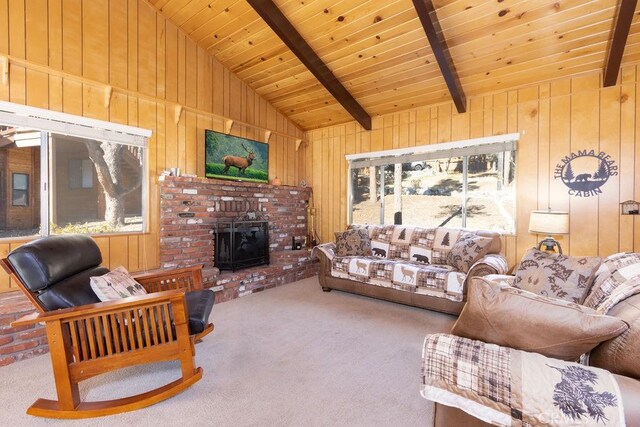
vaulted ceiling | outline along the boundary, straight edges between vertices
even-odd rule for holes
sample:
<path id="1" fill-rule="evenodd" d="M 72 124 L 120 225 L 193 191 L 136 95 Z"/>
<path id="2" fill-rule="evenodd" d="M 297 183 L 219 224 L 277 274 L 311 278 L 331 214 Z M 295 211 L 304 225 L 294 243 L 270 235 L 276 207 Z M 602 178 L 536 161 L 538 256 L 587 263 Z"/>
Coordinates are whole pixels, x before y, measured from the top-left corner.
<path id="1" fill-rule="evenodd" d="M 616 0 L 433 0 L 433 5 L 463 89 L 467 97 L 595 70 L 603 70 L 612 34 L 618 4 Z M 279 9 L 360 105 L 372 116 L 451 100 L 450 95 L 413 4 L 412 0 L 273 0 Z M 148 0 L 161 12 L 275 107 L 305 130 L 354 120 L 245 0 Z M 623 64 L 640 60 L 640 17 L 636 9 L 624 53 Z"/>

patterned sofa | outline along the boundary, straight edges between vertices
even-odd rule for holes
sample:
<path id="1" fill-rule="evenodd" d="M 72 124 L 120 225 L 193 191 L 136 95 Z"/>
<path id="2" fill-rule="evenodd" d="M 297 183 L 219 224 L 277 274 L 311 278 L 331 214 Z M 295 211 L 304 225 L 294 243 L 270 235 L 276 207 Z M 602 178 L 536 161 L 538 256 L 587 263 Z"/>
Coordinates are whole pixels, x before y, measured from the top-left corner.
<path id="1" fill-rule="evenodd" d="M 368 233 L 370 254 L 339 257 L 335 242 L 322 244 L 316 247 L 314 252 L 320 261 L 319 281 L 324 292 L 335 289 L 433 310 L 457 315 L 464 305 L 466 284 L 470 277 L 505 273 L 507 269 L 506 259 L 500 254 L 501 242 L 499 233 L 486 231 L 470 231 L 457 228 L 426 228 L 398 225 L 371 225 L 367 226 L 351 225 L 348 230 L 365 229 Z M 474 246 L 478 240 L 483 241 L 483 247 Z M 459 256 L 452 256 L 454 252 L 460 252 Z"/>
<path id="2" fill-rule="evenodd" d="M 511 287 L 516 284 L 513 276 L 489 276 L 471 281 L 468 305 L 450 334 L 436 334 L 427 336 L 424 344 L 421 395 L 435 403 L 434 427 L 461 425 L 472 427 L 493 425 L 514 426 L 544 425 L 555 426 L 579 425 L 600 426 L 640 426 L 640 295 L 640 253 L 620 253 L 606 258 L 587 287 L 586 295 L 579 304 L 548 297 Z M 492 307 L 484 302 L 506 304 L 505 294 L 522 296 L 534 303 L 553 304 L 556 308 L 542 311 L 535 307 L 517 310 L 522 319 L 538 313 L 561 331 L 569 328 L 567 320 L 577 312 L 598 318 L 598 322 L 605 320 L 622 322 L 624 332 L 606 340 L 595 340 L 593 349 L 580 358 L 580 363 L 543 354 L 547 349 L 539 346 L 540 350 L 522 350 L 527 345 L 498 345 L 494 339 L 490 342 L 460 336 L 459 324 L 478 297 L 479 289 L 491 289 L 493 293 L 479 304 L 486 314 Z M 573 345 L 579 340 L 562 338 L 553 343 L 561 350 Z M 514 330 L 523 325 L 511 316 L 502 322 Z M 500 320 L 494 313 L 491 335 Z M 474 326 L 485 321 L 474 317 L 471 322 Z M 541 335 L 558 336 L 553 331 L 545 330 Z M 566 304 L 566 310 L 555 310 L 559 304 Z M 526 341 L 530 330 L 522 330 Z"/>

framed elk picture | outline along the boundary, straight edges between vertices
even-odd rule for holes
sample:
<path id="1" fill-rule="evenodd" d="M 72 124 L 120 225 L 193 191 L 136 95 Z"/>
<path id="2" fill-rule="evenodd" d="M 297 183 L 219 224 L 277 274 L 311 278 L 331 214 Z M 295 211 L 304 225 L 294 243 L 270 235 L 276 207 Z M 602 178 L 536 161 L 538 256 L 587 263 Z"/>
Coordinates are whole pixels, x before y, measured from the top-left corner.
<path id="1" fill-rule="evenodd" d="M 210 130 L 205 130 L 205 175 L 209 178 L 214 178 L 268 183 L 268 172 L 269 146 L 265 143 L 226 134 Z"/>

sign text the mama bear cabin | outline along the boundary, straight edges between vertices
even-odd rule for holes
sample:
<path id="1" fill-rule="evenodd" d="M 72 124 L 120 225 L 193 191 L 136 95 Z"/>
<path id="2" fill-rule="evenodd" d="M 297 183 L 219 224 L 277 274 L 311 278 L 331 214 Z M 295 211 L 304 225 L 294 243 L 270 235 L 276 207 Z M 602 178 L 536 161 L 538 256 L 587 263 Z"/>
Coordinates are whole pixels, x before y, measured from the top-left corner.
<path id="1" fill-rule="evenodd" d="M 568 194 L 578 197 L 588 197 L 597 195 L 602 193 L 601 187 L 606 183 L 609 177 L 618 175 L 618 168 L 610 156 L 603 152 L 596 153 L 595 150 L 578 150 L 578 153 L 573 152 L 566 156 L 555 166 L 554 173 L 554 179 L 561 179 L 565 186 L 569 188 Z"/>

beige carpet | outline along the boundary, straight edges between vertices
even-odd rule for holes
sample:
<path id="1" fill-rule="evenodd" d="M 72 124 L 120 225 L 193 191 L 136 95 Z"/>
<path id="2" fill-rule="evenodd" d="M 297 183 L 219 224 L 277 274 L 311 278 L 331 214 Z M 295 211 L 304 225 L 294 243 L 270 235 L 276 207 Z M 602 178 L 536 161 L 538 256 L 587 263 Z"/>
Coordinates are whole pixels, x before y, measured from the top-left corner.
<path id="1" fill-rule="evenodd" d="M 142 410 L 103 418 L 75 421 L 48 420 L 27 416 L 24 411 L 37 397 L 56 398 L 48 354 L 0 368 L 0 397 L 3 407 L 0 413 L 0 426 L 38 425 L 155 426 L 179 425 L 258 426 L 426 426 L 432 423 L 433 405 L 419 395 L 421 347 L 425 334 L 449 330 L 454 320 L 451 316 L 336 291 L 323 293 L 315 277 L 214 306 L 212 317 L 217 329 L 196 346 L 197 364 L 205 370 L 202 380 L 177 396 Z M 81 384 L 82 394 L 92 400 L 111 398 L 138 392 L 169 382 L 177 377 L 177 364 L 166 363 L 139 367 L 100 376 Z"/>

